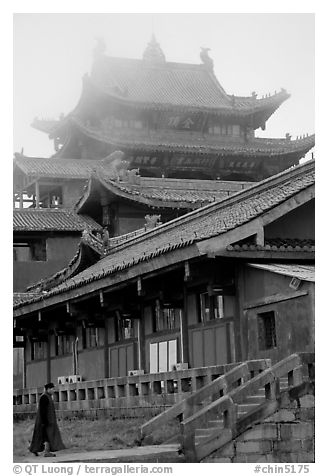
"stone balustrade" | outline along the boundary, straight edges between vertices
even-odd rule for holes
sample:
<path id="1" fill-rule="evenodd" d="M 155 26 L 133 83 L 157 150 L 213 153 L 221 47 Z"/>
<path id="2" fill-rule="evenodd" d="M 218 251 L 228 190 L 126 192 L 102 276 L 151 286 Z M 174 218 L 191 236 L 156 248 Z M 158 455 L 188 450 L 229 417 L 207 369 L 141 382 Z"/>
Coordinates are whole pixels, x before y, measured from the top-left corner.
<path id="1" fill-rule="evenodd" d="M 211 382 L 238 365 L 238 363 L 220 365 L 183 370 L 105 379 L 57 385 L 56 390 L 53 397 L 57 410 L 74 411 L 110 408 L 115 407 L 148 407 L 154 405 L 164 407 L 172 405 Z M 14 413 L 28 413 L 35 412 L 39 398 L 43 392 L 43 387 L 14 390 L 13 401 Z"/>

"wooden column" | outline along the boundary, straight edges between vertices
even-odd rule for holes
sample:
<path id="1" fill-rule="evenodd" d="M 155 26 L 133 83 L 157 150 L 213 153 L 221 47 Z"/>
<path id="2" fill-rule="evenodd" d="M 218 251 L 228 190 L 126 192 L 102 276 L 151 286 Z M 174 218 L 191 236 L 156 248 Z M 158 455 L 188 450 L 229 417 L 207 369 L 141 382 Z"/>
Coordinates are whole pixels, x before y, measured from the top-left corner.
<path id="1" fill-rule="evenodd" d="M 105 327 L 104 347 L 104 374 L 105 372 L 104 378 L 109 378 L 110 374 L 109 365 L 109 349 L 108 344 L 109 338 L 108 340 L 109 326 L 109 320 L 106 315 L 105 317 L 104 315 Z"/>
<path id="2" fill-rule="evenodd" d="M 234 322 L 235 340 L 235 344 L 236 358 L 237 362 L 242 361 L 247 359 L 247 349 L 245 349 L 245 339 L 247 342 L 248 336 L 245 332 L 247 332 L 247 328 L 244 322 L 245 317 L 244 316 L 243 302 L 244 300 L 244 270 L 242 265 L 236 265 L 235 272 L 236 294 L 235 313 Z"/>
<path id="3" fill-rule="evenodd" d="M 47 378 L 47 382 L 51 382 L 51 336 L 50 331 L 48 331 L 47 350 L 47 357 L 46 355 L 47 361 L 47 366 L 46 370 Z"/>
<path id="4" fill-rule="evenodd" d="M 187 288 L 185 283 L 183 286 L 183 307 L 182 311 L 180 315 L 180 324 L 181 346 L 181 362 L 189 364 L 189 347 L 188 324 L 188 309 Z"/>
<path id="5" fill-rule="evenodd" d="M 40 196 L 39 186 L 39 182 L 37 180 L 35 183 L 35 200 L 36 202 L 35 207 L 38 208 L 39 208 Z"/>
<path id="6" fill-rule="evenodd" d="M 26 377 L 26 364 L 27 358 L 26 359 L 27 348 L 26 350 L 27 339 L 25 335 L 24 337 L 24 344 L 23 361 L 23 388 L 26 388 L 27 384 Z"/>
<path id="7" fill-rule="evenodd" d="M 19 208 L 22 209 L 23 209 L 23 193 L 24 192 L 20 191 L 19 198 L 20 198 L 19 203 Z"/>
<path id="8" fill-rule="evenodd" d="M 145 332 L 144 311 L 144 305 L 143 300 L 144 299 L 140 298 L 140 317 L 137 321 L 137 325 L 138 347 L 138 369 L 141 370 L 145 370 L 146 361 L 145 356 Z"/>

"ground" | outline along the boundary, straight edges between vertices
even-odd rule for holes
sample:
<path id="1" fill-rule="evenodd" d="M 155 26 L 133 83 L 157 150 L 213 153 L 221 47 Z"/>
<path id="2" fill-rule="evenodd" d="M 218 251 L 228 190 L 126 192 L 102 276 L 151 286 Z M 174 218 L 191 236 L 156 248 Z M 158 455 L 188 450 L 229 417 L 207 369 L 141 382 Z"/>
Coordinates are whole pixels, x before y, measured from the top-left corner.
<path id="1" fill-rule="evenodd" d="M 94 420 L 86 419 L 66 419 L 57 421 L 60 429 L 65 446 L 69 452 L 89 451 L 131 448 L 138 445 L 138 428 L 148 420 L 144 418 L 107 419 Z M 13 428 L 13 457 L 21 457 L 31 455 L 28 449 L 33 432 L 34 420 L 28 419 L 19 422 L 15 422 Z M 154 445 L 162 443 L 178 432 L 178 422 L 172 422 L 172 424 L 162 427 L 152 435 L 152 440 L 147 442 Z"/>

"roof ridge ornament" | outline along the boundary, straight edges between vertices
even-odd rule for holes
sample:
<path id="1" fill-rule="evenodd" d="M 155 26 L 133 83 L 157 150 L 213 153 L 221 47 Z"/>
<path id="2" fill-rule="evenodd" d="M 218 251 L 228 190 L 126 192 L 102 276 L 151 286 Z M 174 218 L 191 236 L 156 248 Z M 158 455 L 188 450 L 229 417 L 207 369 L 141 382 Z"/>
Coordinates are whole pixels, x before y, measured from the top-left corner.
<path id="1" fill-rule="evenodd" d="M 157 41 L 154 34 L 153 33 L 150 41 L 147 45 L 145 50 L 144 51 L 143 56 L 143 60 L 148 61 L 154 63 L 162 63 L 166 62 L 166 59 L 164 54 L 159 43 Z"/>
<path id="2" fill-rule="evenodd" d="M 204 65 L 209 71 L 213 71 L 214 67 L 214 63 L 212 58 L 209 57 L 208 52 L 212 49 L 205 47 L 201 47 L 200 57 Z"/>

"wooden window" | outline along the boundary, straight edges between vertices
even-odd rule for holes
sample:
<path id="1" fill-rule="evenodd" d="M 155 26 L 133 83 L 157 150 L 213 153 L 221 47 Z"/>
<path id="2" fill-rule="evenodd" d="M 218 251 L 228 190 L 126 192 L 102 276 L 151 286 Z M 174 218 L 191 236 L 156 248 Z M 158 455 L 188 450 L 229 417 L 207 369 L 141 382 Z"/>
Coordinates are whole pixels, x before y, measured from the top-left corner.
<path id="1" fill-rule="evenodd" d="M 275 318 L 275 311 L 270 311 L 268 312 L 260 313 L 257 315 L 258 329 L 259 350 L 266 350 L 277 347 L 276 331 Z"/>
<path id="2" fill-rule="evenodd" d="M 200 322 L 207 322 L 214 319 L 219 319 L 224 317 L 224 296 L 218 295 L 211 296 L 206 292 L 200 294 Z"/>
<path id="3" fill-rule="evenodd" d="M 232 128 L 232 135 L 235 136 L 239 136 L 240 134 L 240 126 L 238 125 L 233 125 Z"/>
<path id="4" fill-rule="evenodd" d="M 91 348 L 95 348 L 104 345 L 104 332 L 105 332 L 103 328 L 95 327 L 85 327 L 87 328 L 82 328 L 82 345 L 83 349 Z"/>
<path id="5" fill-rule="evenodd" d="M 31 341 L 30 346 L 31 344 L 31 361 L 35 360 L 44 359 L 46 358 L 47 348 L 47 343 L 43 341 Z"/>
<path id="6" fill-rule="evenodd" d="M 176 308 L 166 307 L 162 308 L 159 301 L 157 301 L 154 311 L 154 318 L 153 322 L 154 326 L 153 330 L 156 332 L 166 330 L 172 330 L 180 328 L 180 318 L 181 308 Z"/>
<path id="7" fill-rule="evenodd" d="M 55 352 L 56 356 L 59 356 L 72 353 L 73 351 L 73 346 L 72 348 L 74 337 L 71 335 L 59 335 L 55 337 Z"/>
<path id="8" fill-rule="evenodd" d="M 201 322 L 205 322 L 210 320 L 211 319 L 210 314 L 210 297 L 208 293 L 201 293 L 200 296 L 200 318 Z"/>
<path id="9" fill-rule="evenodd" d="M 211 134 L 220 135 L 222 134 L 222 130 L 221 125 L 215 124 L 217 125 L 213 125 L 209 127 L 209 133 Z"/>
<path id="10" fill-rule="evenodd" d="M 121 313 L 116 313 L 115 320 L 115 339 L 116 341 L 120 341 L 128 339 L 135 337 L 135 335 L 134 322 L 132 318 L 128 318 L 121 315 L 119 314 Z"/>
<path id="11" fill-rule="evenodd" d="M 150 373 L 162 372 L 171 371 L 173 366 L 177 364 L 177 339 L 173 339 L 175 340 L 171 340 L 153 343 L 150 344 Z"/>

